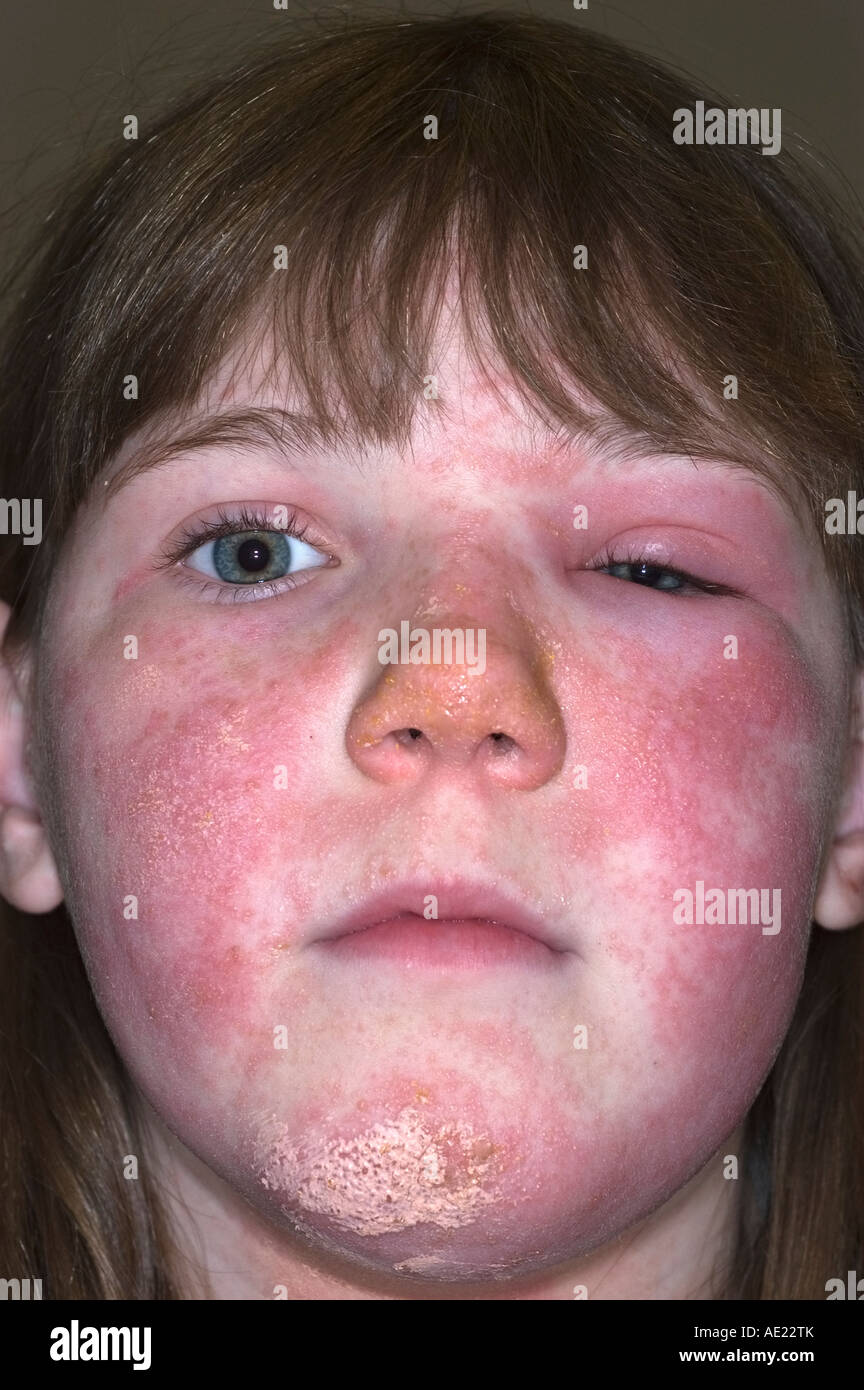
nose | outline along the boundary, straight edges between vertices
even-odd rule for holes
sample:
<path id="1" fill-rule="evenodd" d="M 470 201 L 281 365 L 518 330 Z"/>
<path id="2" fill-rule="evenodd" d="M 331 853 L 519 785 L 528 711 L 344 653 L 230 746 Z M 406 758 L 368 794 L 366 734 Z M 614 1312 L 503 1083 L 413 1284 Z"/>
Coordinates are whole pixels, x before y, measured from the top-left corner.
<path id="1" fill-rule="evenodd" d="M 405 639 L 398 643 L 397 660 L 388 659 L 352 713 L 345 736 L 349 755 L 364 775 L 383 783 L 416 780 L 438 766 L 473 775 L 493 785 L 522 790 L 536 790 L 556 776 L 564 761 L 566 738 L 562 714 L 548 681 L 543 650 L 529 633 L 498 634 L 449 614 L 436 628 L 410 628 L 411 645 L 407 652 Z M 438 660 L 412 662 L 403 657 L 421 653 L 420 633 L 427 633 L 426 651 L 440 655 Z M 435 633 L 464 634 L 462 647 L 456 639 L 451 643 L 451 654 L 466 660 L 447 660 L 446 637 L 436 645 Z M 407 639 L 409 624 L 402 623 L 399 637 Z M 475 660 L 485 646 L 485 664 Z"/>

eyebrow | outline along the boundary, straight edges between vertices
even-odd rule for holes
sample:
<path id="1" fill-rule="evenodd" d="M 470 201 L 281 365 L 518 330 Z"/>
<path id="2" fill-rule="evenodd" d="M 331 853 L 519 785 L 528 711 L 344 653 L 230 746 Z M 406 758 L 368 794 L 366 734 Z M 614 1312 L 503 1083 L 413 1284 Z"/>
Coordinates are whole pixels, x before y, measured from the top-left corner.
<path id="1" fill-rule="evenodd" d="M 123 465 L 107 477 L 104 486 L 102 502 L 114 497 L 135 478 L 169 463 L 185 454 L 221 446 L 270 450 L 275 448 L 289 466 L 299 469 L 302 455 L 319 450 L 336 450 L 344 455 L 346 446 L 362 451 L 365 445 L 359 435 L 343 422 L 341 429 L 323 424 L 307 413 L 271 406 L 227 410 L 197 417 L 181 432 L 166 431 L 143 443 Z M 527 432 L 527 448 L 534 450 L 547 447 L 564 452 L 577 448 L 609 463 L 631 461 L 657 456 L 684 458 L 691 456 L 659 447 L 649 434 L 603 410 L 586 431 L 563 423 L 553 428 L 533 418 L 522 424 Z M 718 454 L 720 464 L 750 473 L 801 521 L 797 501 L 769 468 L 756 470 L 744 460 L 724 459 Z"/>
<path id="2" fill-rule="evenodd" d="M 806 498 L 801 488 L 795 489 L 794 480 L 786 480 L 767 464 L 759 466 L 754 459 L 734 456 L 720 446 L 709 453 L 696 455 L 658 442 L 648 431 L 629 424 L 610 412 L 601 411 L 586 429 L 574 428 L 567 424 L 552 428 L 545 426 L 536 429 L 532 421 L 528 427 L 532 447 L 544 446 L 564 452 L 574 447 L 580 449 L 587 456 L 607 464 L 639 462 L 651 458 L 671 460 L 688 460 L 695 466 L 715 466 L 748 475 L 790 512 L 798 524 L 807 523 Z M 771 453 L 770 444 L 766 441 L 766 452 Z"/>
<path id="3" fill-rule="evenodd" d="M 104 486 L 104 499 L 114 497 L 136 477 L 165 465 L 184 454 L 220 446 L 267 449 L 275 448 L 289 464 L 297 466 L 299 455 L 318 449 L 344 445 L 344 439 L 322 426 L 309 415 L 276 407 L 262 407 L 223 411 L 195 419 L 181 432 L 164 433 L 143 443 L 125 463 L 108 477 Z"/>

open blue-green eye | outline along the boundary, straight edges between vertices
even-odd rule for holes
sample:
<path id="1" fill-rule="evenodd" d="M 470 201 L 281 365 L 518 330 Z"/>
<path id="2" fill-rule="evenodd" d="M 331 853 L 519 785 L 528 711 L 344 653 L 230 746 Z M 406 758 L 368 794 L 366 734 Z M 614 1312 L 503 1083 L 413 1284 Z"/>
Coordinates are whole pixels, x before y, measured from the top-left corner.
<path id="1" fill-rule="evenodd" d="M 188 555 L 186 565 L 227 584 L 251 584 L 274 581 L 297 571 L 327 564 L 328 556 L 299 538 L 280 531 L 262 530 L 239 530 L 235 533 L 210 540 Z"/>

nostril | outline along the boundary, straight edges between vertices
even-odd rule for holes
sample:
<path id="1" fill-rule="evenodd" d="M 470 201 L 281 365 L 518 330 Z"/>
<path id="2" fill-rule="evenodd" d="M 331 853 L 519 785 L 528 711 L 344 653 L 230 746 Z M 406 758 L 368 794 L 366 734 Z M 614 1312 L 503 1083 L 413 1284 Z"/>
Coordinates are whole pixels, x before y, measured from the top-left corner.
<path id="1" fill-rule="evenodd" d="M 417 728 L 409 727 L 394 732 L 393 736 L 396 742 L 402 746 L 406 746 L 423 737 L 423 731 Z"/>
<path id="2" fill-rule="evenodd" d="M 392 665 L 355 706 L 345 733 L 346 750 L 362 774 L 383 783 L 403 783 L 454 772 L 469 773 L 501 788 L 533 791 L 560 773 L 567 743 L 561 712 L 548 683 L 535 677 L 535 664 L 529 651 L 493 644 L 494 669 L 479 682 L 442 660 L 435 670 L 421 665 L 409 672 L 403 665 Z"/>

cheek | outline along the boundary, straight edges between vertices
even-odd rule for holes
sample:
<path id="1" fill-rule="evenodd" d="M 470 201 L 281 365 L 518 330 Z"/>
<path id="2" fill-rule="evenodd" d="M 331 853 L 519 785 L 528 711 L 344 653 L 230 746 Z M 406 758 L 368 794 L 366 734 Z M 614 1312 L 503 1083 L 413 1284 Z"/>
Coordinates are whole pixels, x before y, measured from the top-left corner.
<path id="1" fill-rule="evenodd" d="M 673 1119 L 673 1133 L 717 1133 L 733 1126 L 773 1060 L 794 1008 L 804 965 L 831 772 L 826 736 L 834 717 L 801 657 L 780 630 L 738 620 L 739 660 L 724 660 L 719 636 L 708 645 L 698 632 L 666 654 L 655 643 L 587 633 L 578 656 L 563 665 L 560 698 L 571 709 L 571 762 L 586 769 L 587 778 L 569 777 L 566 797 L 546 829 L 562 861 L 579 867 L 567 886 L 574 919 L 583 924 L 581 943 L 587 961 L 596 961 L 608 983 L 607 1008 L 598 1003 L 596 1022 L 621 1094 L 644 1094 L 647 1110 L 657 1114 L 657 1135 Z"/>
<path id="2" fill-rule="evenodd" d="M 115 1036 L 127 1042 L 131 1066 L 154 1077 L 173 1060 L 224 1059 L 213 1084 L 238 1085 L 250 1058 L 273 1049 L 273 1029 L 301 1006 L 304 992 L 287 971 L 296 923 L 306 920 L 326 868 L 326 844 L 347 828 L 337 808 L 320 800 L 321 769 L 334 752 L 320 749 L 320 712 L 326 708 L 334 664 L 325 651 L 304 653 L 302 686 L 228 645 L 214 653 L 212 644 L 151 623 L 139 631 L 139 648 L 149 660 L 127 661 L 96 649 L 56 674 L 65 740 L 58 750 L 62 838 L 75 848 L 67 895 L 101 1008 Z M 330 646 L 338 652 L 348 634 L 337 633 Z M 89 673 L 96 668 L 105 674 L 96 690 Z"/>
<path id="3" fill-rule="evenodd" d="M 670 909 L 674 892 L 702 880 L 711 886 L 783 888 L 791 920 L 799 915 L 811 888 L 830 788 L 832 759 L 826 740 L 834 718 L 811 672 L 786 635 L 754 620 L 739 622 L 740 658 L 724 660 L 719 637 L 709 643 L 697 633 L 668 652 L 634 638 L 588 633 L 560 675 L 559 699 L 567 711 L 571 766 L 564 773 L 561 810 L 570 855 L 608 861 L 610 876 L 632 900 Z"/>

